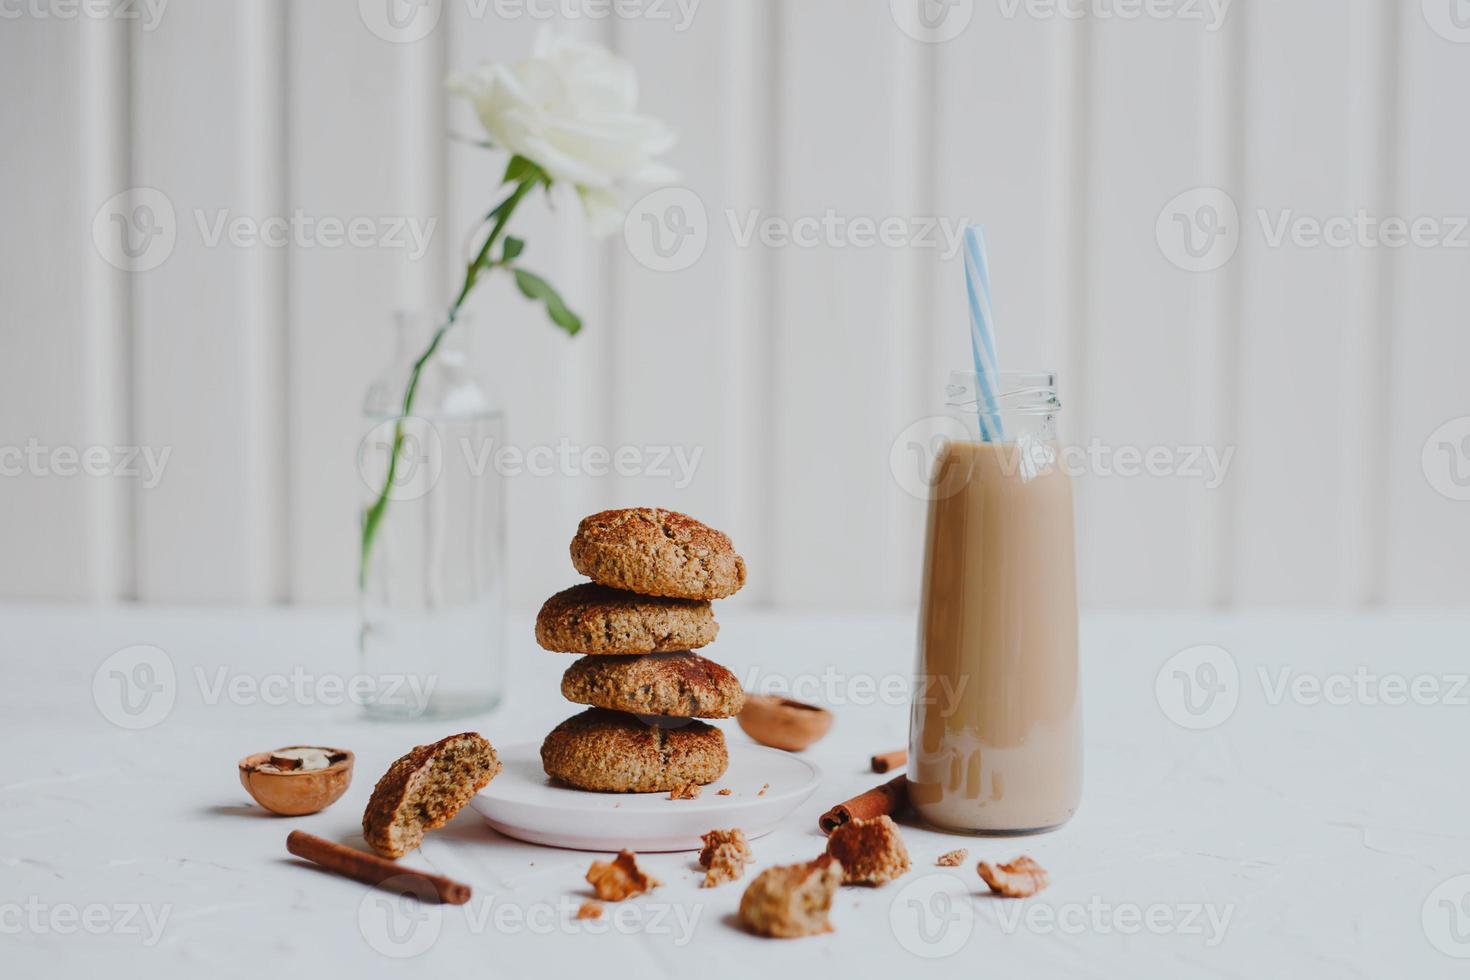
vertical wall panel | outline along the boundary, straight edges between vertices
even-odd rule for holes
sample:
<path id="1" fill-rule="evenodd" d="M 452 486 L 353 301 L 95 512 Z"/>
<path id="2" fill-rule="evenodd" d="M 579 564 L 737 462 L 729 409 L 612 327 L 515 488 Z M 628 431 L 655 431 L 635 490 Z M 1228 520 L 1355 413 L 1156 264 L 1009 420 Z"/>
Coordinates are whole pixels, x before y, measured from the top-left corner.
<path id="1" fill-rule="evenodd" d="M 417 305 L 428 290 L 431 275 L 416 267 L 433 262 L 433 251 L 415 262 L 407 249 L 390 247 L 293 248 L 290 257 L 290 486 L 293 595 L 302 602 L 346 601 L 354 594 L 359 512 L 368 492 L 356 468 L 356 451 L 364 433 L 362 406 L 367 384 L 386 364 L 393 347 L 393 311 Z M 289 10 L 290 178 L 292 206 L 314 216 L 396 218 L 428 226 L 434 171 L 408 172 L 407 161 L 433 159 L 418 113 L 433 113 L 432 103 L 411 109 L 404 92 L 425 93 L 416 76 L 433 57 L 424 50 L 441 42 L 442 34 L 401 44 L 372 32 L 355 5 L 291 3 Z"/>
<path id="2" fill-rule="evenodd" d="M 1347 488 L 1364 482 L 1360 464 L 1372 437 L 1351 424 L 1361 419 L 1356 399 L 1372 395 L 1344 387 L 1344 369 L 1370 337 L 1365 328 L 1374 313 L 1358 286 L 1363 280 L 1361 245 L 1293 244 L 1291 233 L 1278 245 L 1271 238 L 1298 223 L 1350 218 L 1360 207 L 1381 214 L 1384 208 L 1368 184 L 1354 180 L 1354 161 L 1384 146 L 1372 112 L 1354 112 L 1353 92 L 1381 87 L 1385 81 L 1354 56 L 1354 18 L 1368 10 L 1367 2 L 1348 7 L 1335 0 L 1305 0 L 1291 4 L 1257 3 L 1240 7 L 1248 35 L 1246 175 L 1238 200 L 1244 229 L 1239 253 L 1246 296 L 1241 310 L 1242 376 L 1249 380 L 1240 394 L 1240 449 L 1236 467 L 1239 526 L 1250 531 L 1235 537 L 1235 593 L 1243 603 L 1335 605 L 1350 603 L 1366 553 L 1361 546 L 1376 533 L 1359 508 L 1350 508 Z M 1323 56 L 1312 71 L 1302 71 L 1300 38 L 1311 34 Z"/>
<path id="3" fill-rule="evenodd" d="M 774 471 L 776 407 L 769 395 L 777 325 L 773 292 L 773 258 L 764 248 L 731 249 L 722 308 L 728 310 L 730 328 L 721 334 L 717 356 L 721 375 L 730 378 L 731 397 L 722 405 L 721 426 L 713 437 L 735 463 L 735 470 L 720 480 L 726 499 L 716 512 L 726 515 L 752 567 L 762 574 L 751 586 L 751 601 L 773 604 L 772 577 L 765 574 L 778 558 L 774 519 L 778 495 L 770 476 Z M 776 146 L 775 126 L 780 104 L 775 65 L 780 44 L 773 0 L 754 0 L 737 6 L 725 23 L 730 51 L 729 72 L 722 75 L 721 116 L 728 128 L 727 149 L 730 164 L 726 174 L 731 200 L 751 207 L 755 202 L 774 199 Z"/>
<path id="4" fill-rule="evenodd" d="M 912 155 L 925 150 L 894 136 L 905 131 L 920 77 L 912 40 L 899 30 L 886 7 L 814 2 L 780 5 L 780 178 L 777 194 L 760 215 L 786 223 L 793 240 L 774 249 L 777 320 L 773 381 L 776 418 L 774 565 L 768 570 L 775 596 L 788 605 L 858 606 L 893 601 L 918 567 L 894 528 L 906 505 L 888 464 L 889 447 L 919 404 L 913 393 L 924 332 L 917 326 L 913 248 L 868 244 L 851 234 L 853 220 L 913 219 Z M 817 229 L 831 214 L 835 227 Z"/>
<path id="5" fill-rule="evenodd" d="M 612 352 L 616 391 L 613 444 L 656 447 L 672 454 L 657 471 L 609 481 L 610 501 L 668 506 L 698 516 L 731 533 L 753 571 L 749 598 L 766 595 L 771 565 L 756 516 L 763 481 L 770 470 L 763 356 L 774 326 L 762 299 L 761 269 L 770 256 L 757 246 L 740 246 L 730 228 L 730 218 L 767 204 L 772 175 L 768 134 L 772 76 L 756 66 L 769 58 L 770 6 L 759 2 L 696 7 L 692 20 L 638 18 L 617 22 L 618 51 L 639 67 L 643 109 L 679 129 L 679 143 L 668 159 L 681 173 L 671 190 L 659 190 L 632 213 L 631 244 L 621 233 L 614 241 L 617 342 Z M 675 239 L 680 213 L 691 225 L 698 221 L 708 234 L 701 254 L 696 239 Z M 652 268 L 654 233 L 671 253 L 670 269 Z"/>
<path id="6" fill-rule="evenodd" d="M 1175 195 L 1220 182 L 1222 163 L 1205 158 L 1200 148 L 1219 144 L 1212 130 L 1222 124 L 1200 65 L 1226 61 L 1227 30 L 1210 31 L 1201 20 L 1108 17 L 1090 22 L 1087 173 L 1087 307 L 1079 392 L 1074 381 L 1072 431 L 1107 461 L 1078 480 L 1079 576 L 1083 600 L 1095 604 L 1166 606 L 1207 602 L 1212 584 L 1199 553 L 1213 554 L 1216 544 L 1210 528 L 1198 522 L 1202 481 L 1184 476 L 1116 476 L 1120 453 L 1223 442 L 1220 414 L 1198 410 L 1194 396 L 1200 345 L 1216 343 L 1203 298 L 1220 290 L 1209 281 L 1222 271 L 1187 272 L 1169 260 L 1156 233 L 1156 219 Z"/>
<path id="7" fill-rule="evenodd" d="M 86 414 L 85 443 L 90 446 L 125 446 L 132 443 L 132 374 L 131 283 L 129 274 L 104 260 L 87 239 L 88 227 L 78 226 L 68 230 L 80 243 L 85 255 L 80 267 L 84 275 L 85 339 L 81 353 L 84 373 L 80 398 Z M 81 20 L 80 24 L 83 115 L 81 126 L 82 211 L 99 205 L 129 185 L 130 130 L 131 120 L 129 51 L 131 35 L 126 21 L 115 18 Z M 88 598 L 104 601 L 134 597 L 136 483 L 132 479 L 88 479 L 88 507 L 84 527 L 87 554 Z"/>
<path id="8" fill-rule="evenodd" d="M 248 463 L 244 473 L 244 525 L 253 531 L 248 560 L 259 580 L 251 586 L 272 602 L 290 598 L 289 548 L 293 529 L 288 512 L 290 437 L 288 409 L 290 367 L 286 356 L 289 306 L 287 296 L 288 253 L 284 247 L 256 248 L 241 256 L 238 271 L 241 280 L 239 322 L 243 353 L 239 366 L 247 406 L 239 455 Z M 248 214 L 288 214 L 287 159 L 287 68 L 284 0 L 260 0 L 237 7 L 241 53 L 240 104 L 240 202 Z"/>
<path id="9" fill-rule="evenodd" d="M 1233 260 L 1211 274 L 1195 276 L 1189 362 L 1185 367 L 1189 380 L 1188 400 L 1183 408 L 1188 425 L 1186 443 L 1223 454 L 1238 444 L 1242 271 L 1240 262 Z M 1198 159 L 1204 185 L 1235 190 L 1241 186 L 1245 101 L 1242 93 L 1246 44 L 1245 17 L 1229 15 L 1214 34 L 1204 39 L 1200 61 L 1201 95 Z M 1233 600 L 1233 538 L 1238 482 L 1229 478 L 1212 488 L 1199 481 L 1180 487 L 1188 503 L 1185 518 L 1190 544 L 1183 572 L 1191 583 L 1192 601 L 1215 607 L 1228 606 Z"/>
<path id="10" fill-rule="evenodd" d="M 1356 606 L 1382 604 L 1386 592 L 1389 525 L 1388 490 L 1393 475 L 1382 463 L 1382 450 L 1391 441 L 1394 412 L 1391 408 L 1392 339 L 1395 332 L 1394 251 L 1383 248 L 1359 248 L 1354 256 L 1353 283 L 1354 312 L 1339 347 L 1339 382 L 1342 399 L 1339 535 L 1344 547 L 1340 602 Z M 1399 213 L 1403 203 L 1397 187 L 1401 138 L 1402 17 L 1398 6 L 1361 0 L 1350 5 L 1350 61 L 1357 67 L 1348 94 L 1352 124 L 1348 168 L 1352 198 L 1381 215 Z"/>
<path id="11" fill-rule="evenodd" d="M 138 592 L 144 600 L 266 602 L 274 592 L 276 528 L 266 523 L 272 511 L 259 497 L 272 478 L 255 476 L 257 467 L 271 473 L 282 457 L 251 458 L 249 450 L 268 444 L 264 437 L 253 438 L 267 394 L 256 386 L 263 376 L 242 367 L 260 359 L 261 338 L 249 332 L 262 318 L 245 321 L 247 281 L 241 270 L 264 261 L 255 251 L 266 246 L 231 241 L 230 224 L 239 218 L 254 224 L 269 216 L 254 209 L 247 169 L 255 156 L 245 145 L 246 44 L 241 39 L 239 10 L 228 4 L 172 5 L 154 31 L 133 31 L 134 130 L 132 179 L 137 186 L 155 189 L 166 200 L 177 239 L 163 264 L 135 275 L 137 434 L 143 446 L 171 452 L 164 481 L 139 495 Z"/>
<path id="12" fill-rule="evenodd" d="M 1407 217 L 1435 219 L 1444 235 L 1457 239 L 1457 247 L 1401 248 L 1394 258 L 1394 329 L 1391 339 L 1391 389 L 1388 397 L 1375 403 L 1391 422 L 1391 435 L 1379 459 L 1389 476 L 1386 598 L 1392 603 L 1464 605 L 1470 595 L 1470 442 L 1470 392 L 1464 367 L 1470 363 L 1470 251 L 1465 244 L 1470 233 L 1455 230 L 1470 214 L 1470 188 L 1465 178 L 1470 151 L 1470 129 L 1464 125 L 1464 93 L 1470 90 L 1470 31 L 1451 27 L 1447 11 L 1437 33 L 1415 3 L 1402 6 L 1402 125 L 1397 138 L 1398 211 Z"/>
<path id="13" fill-rule="evenodd" d="M 52 450 L 63 446 L 79 452 L 89 434 L 84 351 L 93 314 L 85 304 L 78 280 L 101 260 L 91 242 L 92 214 L 117 188 L 95 201 L 82 200 L 84 135 L 82 36 L 76 21 L 24 16 L 6 20 L 0 32 L 0 78 L 7 95 L 0 113 L 7 136 L 0 162 L 0 217 L 8 231 L 0 240 L 0 439 L 6 472 L 0 479 L 0 590 L 8 596 L 58 598 L 88 596 L 97 581 L 89 571 L 87 528 L 92 482 L 110 477 L 54 476 Z M 23 457 L 32 441 L 41 452 L 34 466 Z"/>

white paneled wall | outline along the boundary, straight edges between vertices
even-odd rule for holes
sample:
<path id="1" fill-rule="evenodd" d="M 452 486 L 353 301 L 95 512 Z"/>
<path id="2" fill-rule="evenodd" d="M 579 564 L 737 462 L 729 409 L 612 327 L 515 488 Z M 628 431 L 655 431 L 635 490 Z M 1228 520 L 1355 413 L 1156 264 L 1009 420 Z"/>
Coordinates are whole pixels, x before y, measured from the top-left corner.
<path id="1" fill-rule="evenodd" d="M 896 606 L 915 600 L 923 508 L 889 474 L 889 448 L 901 430 L 939 406 L 944 372 L 967 360 L 961 265 L 940 247 L 861 247 L 845 236 L 810 247 L 740 242 L 750 220 L 967 218 L 988 224 L 1004 363 L 1061 371 L 1069 437 L 1110 447 L 1207 446 L 1236 454 L 1219 489 L 1188 476 L 1082 477 L 1078 496 L 1083 596 L 1097 606 L 1462 604 L 1470 594 L 1470 506 L 1434 491 L 1420 458 L 1431 431 L 1470 411 L 1470 248 L 1274 247 L 1258 216 L 1470 216 L 1469 45 L 1429 0 L 1234 0 L 1216 30 L 1189 16 L 1121 18 L 1112 2 L 1054 5 L 996 0 L 718 0 L 648 4 L 642 18 L 592 17 L 605 3 L 179 0 L 99 18 L 42 2 L 0 22 L 5 236 L 0 241 L 0 447 L 139 446 L 169 454 L 162 481 L 25 472 L 0 477 L 0 596 L 160 601 L 341 602 L 353 594 L 361 393 L 388 354 L 392 310 L 443 306 L 461 272 L 465 242 L 496 196 L 500 160 L 447 134 L 474 135 L 474 115 L 444 95 L 444 76 L 482 60 L 520 58 L 546 23 L 611 46 L 639 66 L 645 107 L 682 132 L 672 160 L 708 215 L 709 242 L 699 261 L 676 273 L 649 270 L 620 238 L 590 243 L 573 208 L 526 207 L 515 219 L 529 265 L 552 279 L 588 324 L 570 340 L 498 280 L 479 289 L 462 343 L 506 404 L 512 445 L 676 446 L 703 454 L 689 487 L 665 477 L 515 477 L 510 485 L 509 544 L 516 601 L 529 604 L 572 579 L 564 547 L 578 516 L 601 507 L 643 502 L 685 509 L 731 531 L 754 570 L 747 600 L 786 606 Z M 422 257 L 395 247 L 270 247 L 210 240 L 219 217 L 399 218 L 435 225 Z M 1240 249 L 1219 269 L 1188 273 L 1171 262 L 1155 231 L 1166 201 L 1201 186 L 1222 188 L 1239 208 Z M 178 239 L 163 265 L 126 273 L 104 261 L 92 226 L 105 201 L 132 187 L 166 197 Z M 961 18 L 958 36 L 933 44 L 900 29 L 907 6 Z M 384 12 L 410 18 L 397 40 L 384 39 Z"/>

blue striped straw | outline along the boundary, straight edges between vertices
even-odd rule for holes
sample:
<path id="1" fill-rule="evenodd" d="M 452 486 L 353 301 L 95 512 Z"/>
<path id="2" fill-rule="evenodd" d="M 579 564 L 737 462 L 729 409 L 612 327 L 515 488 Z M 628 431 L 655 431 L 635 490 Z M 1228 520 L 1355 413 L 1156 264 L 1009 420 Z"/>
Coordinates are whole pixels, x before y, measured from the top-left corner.
<path id="1" fill-rule="evenodd" d="M 983 442 L 1004 441 L 1005 437 L 998 404 L 999 386 L 998 361 L 996 355 L 987 258 L 984 230 L 981 226 L 969 225 L 964 231 L 965 268 L 971 327 L 970 336 L 978 388 L 977 408 Z"/>

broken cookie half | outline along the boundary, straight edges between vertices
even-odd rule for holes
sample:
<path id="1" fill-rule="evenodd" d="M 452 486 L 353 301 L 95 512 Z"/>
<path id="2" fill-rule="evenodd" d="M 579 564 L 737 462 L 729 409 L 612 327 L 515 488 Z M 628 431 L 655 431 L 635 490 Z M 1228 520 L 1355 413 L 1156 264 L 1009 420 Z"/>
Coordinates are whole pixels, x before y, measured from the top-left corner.
<path id="1" fill-rule="evenodd" d="M 375 787 L 362 820 L 365 840 L 378 854 L 397 859 L 420 846 L 425 832 L 443 826 L 502 769 L 491 743 L 477 733 L 469 732 L 447 737 L 432 744 L 419 746 L 394 762 Z"/>

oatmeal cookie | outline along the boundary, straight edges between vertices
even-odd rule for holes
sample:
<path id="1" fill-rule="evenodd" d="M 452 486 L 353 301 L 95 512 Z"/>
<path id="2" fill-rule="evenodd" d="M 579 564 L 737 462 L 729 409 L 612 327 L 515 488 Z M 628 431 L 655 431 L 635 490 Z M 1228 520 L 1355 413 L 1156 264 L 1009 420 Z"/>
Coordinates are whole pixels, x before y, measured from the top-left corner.
<path id="1" fill-rule="evenodd" d="M 593 655 L 628 655 L 693 650 L 713 642 L 719 630 L 708 601 L 641 595 L 592 583 L 583 583 L 559 592 L 544 603 L 536 619 L 535 632 L 538 645 L 549 651 Z"/>
<path id="2" fill-rule="evenodd" d="M 638 714 L 706 718 L 726 718 L 738 714 L 744 704 L 745 696 L 739 680 L 725 667 L 692 653 L 673 653 L 642 656 L 587 656 L 578 660 L 564 673 L 561 684 L 562 696 L 573 702 Z"/>
<path id="3" fill-rule="evenodd" d="M 682 513 L 654 508 L 633 508 L 600 512 L 582 520 L 569 548 L 575 569 L 601 584 L 642 594 L 708 600 L 733 596 L 745 583 L 746 565 L 727 536 Z"/>
<path id="4" fill-rule="evenodd" d="M 697 720 L 673 728 L 649 724 L 630 714 L 598 708 L 591 708 L 564 721 L 546 737 L 540 752 L 547 775 L 580 789 L 607 792 L 665 792 L 690 783 L 706 784 L 720 778 L 729 763 L 722 731 Z"/>

